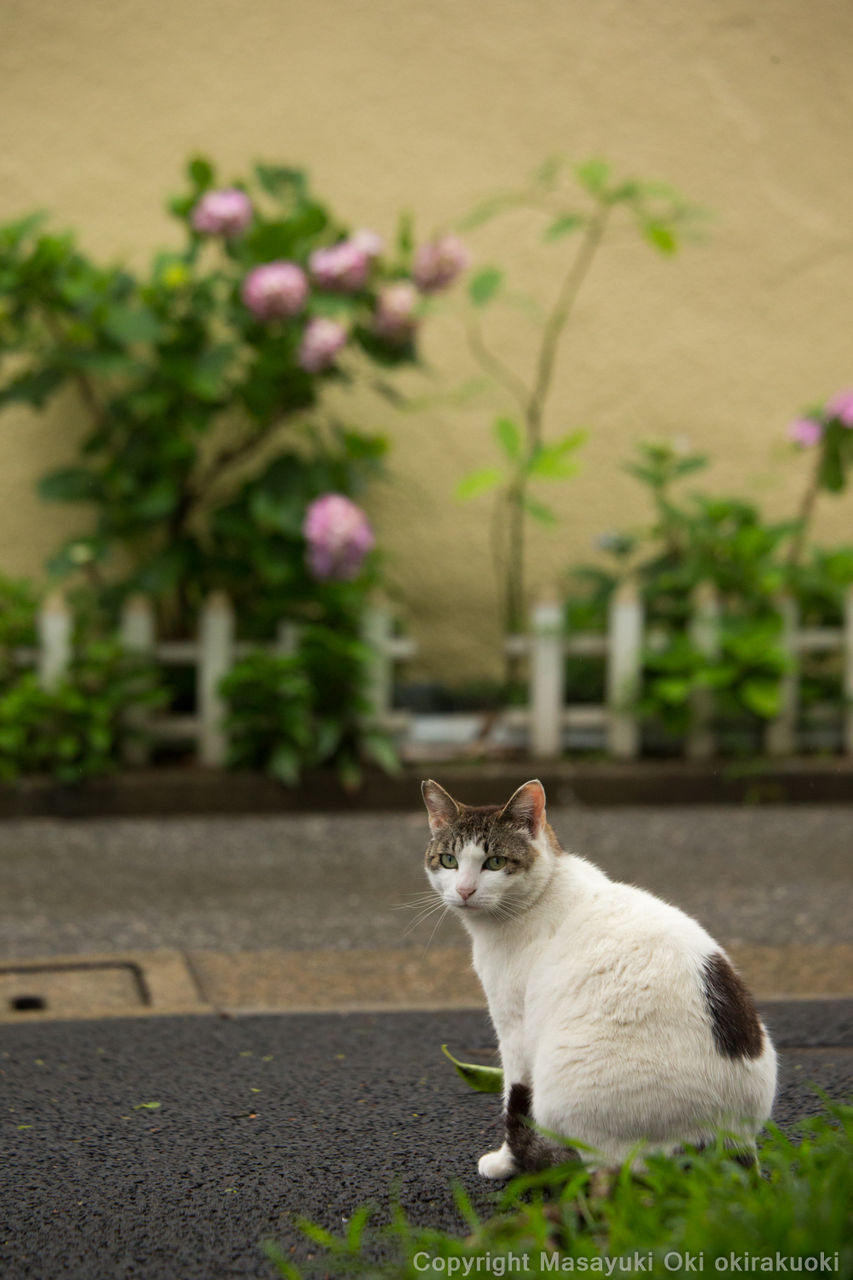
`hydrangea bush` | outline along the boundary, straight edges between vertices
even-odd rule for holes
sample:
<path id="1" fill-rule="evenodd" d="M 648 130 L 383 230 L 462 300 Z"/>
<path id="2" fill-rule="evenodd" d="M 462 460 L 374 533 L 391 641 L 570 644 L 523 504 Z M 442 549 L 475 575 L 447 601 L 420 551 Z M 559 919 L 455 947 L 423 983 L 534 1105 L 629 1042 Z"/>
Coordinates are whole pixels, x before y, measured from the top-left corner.
<path id="1" fill-rule="evenodd" d="M 853 391 L 843 391 L 788 425 L 788 437 L 803 455 L 816 450 L 796 517 L 771 523 L 755 503 L 744 498 L 681 490 L 682 481 L 707 467 L 709 458 L 662 444 L 639 444 L 637 458 L 625 468 L 647 488 L 655 518 L 648 527 L 605 532 L 596 542 L 604 562 L 572 567 L 566 621 L 569 630 L 604 629 L 609 601 L 622 580 L 633 578 L 642 594 L 648 624 L 656 630 L 659 643 L 645 652 L 642 693 L 637 708 L 659 750 L 677 750 L 691 720 L 691 702 L 697 690 L 713 696 L 721 749 L 739 753 L 760 750 L 762 726 L 779 713 L 782 681 L 789 667 L 781 642 L 780 599 L 786 595 L 795 600 L 802 625 L 815 628 L 843 626 L 848 593 L 853 583 L 853 546 L 809 546 L 809 532 L 818 494 L 842 492 L 853 455 Z M 812 707 L 842 706 L 844 681 L 840 653 L 806 652 L 799 656 L 799 699 L 806 721 Z M 691 635 L 692 599 L 700 583 L 714 586 L 721 609 L 718 643 L 712 656 Z M 603 695 L 603 667 L 598 663 L 572 658 L 567 664 L 570 701 L 599 701 Z"/>
<path id="2" fill-rule="evenodd" d="M 39 489 L 46 499 L 83 504 L 90 527 L 57 550 L 50 569 L 84 583 L 89 603 L 113 620 L 124 596 L 140 590 L 156 599 L 165 631 L 177 636 L 193 633 L 200 601 L 214 588 L 229 592 L 246 636 L 264 638 L 281 618 L 327 628 L 356 644 L 365 597 L 378 572 L 373 533 L 357 501 L 365 485 L 381 468 L 387 441 L 330 414 L 324 388 L 364 380 L 386 388 L 389 370 L 415 360 L 425 300 L 452 283 L 466 265 L 466 253 L 453 236 L 415 245 L 407 218 L 390 245 L 373 229 L 348 230 L 314 194 L 301 170 L 258 164 L 249 180 L 221 183 L 207 159 L 189 162 L 186 189 L 169 203 L 183 231 L 183 244 L 156 255 L 147 273 L 97 264 L 66 234 L 48 233 L 37 215 L 0 227 L 0 407 L 23 402 L 40 410 L 62 391 L 73 390 L 87 422 L 77 462 L 46 474 Z"/>

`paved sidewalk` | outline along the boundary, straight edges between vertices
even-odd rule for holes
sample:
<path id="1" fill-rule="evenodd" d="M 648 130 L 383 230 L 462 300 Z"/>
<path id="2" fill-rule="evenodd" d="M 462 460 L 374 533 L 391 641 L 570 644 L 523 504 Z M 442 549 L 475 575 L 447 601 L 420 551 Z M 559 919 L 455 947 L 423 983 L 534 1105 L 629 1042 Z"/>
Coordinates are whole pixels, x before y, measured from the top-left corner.
<path id="1" fill-rule="evenodd" d="M 482 1001 L 467 958 L 467 939 L 458 923 L 434 913 L 417 925 L 414 903 L 427 889 L 421 861 L 428 828 L 418 807 L 410 814 L 355 814 L 100 820 L 27 819 L 0 823 L 0 1017 L 15 1016 L 14 1001 L 31 998 L 21 1013 L 72 1016 L 168 1011 L 472 1006 Z M 598 809 L 555 807 L 549 815 L 565 847 L 586 854 L 614 876 L 650 888 L 694 914 L 733 954 L 760 996 L 853 995 L 853 950 L 850 939 L 853 807 L 690 807 Z"/>
<path id="2" fill-rule="evenodd" d="M 0 956 L 12 957 L 159 949 L 237 951 L 268 947 L 294 949 L 423 946 L 435 919 L 407 933 L 413 913 L 400 907 L 427 889 L 422 862 L 428 827 L 417 796 L 410 814 L 91 820 L 14 819 L 0 823 Z M 647 887 L 693 914 L 725 945 L 829 945 L 849 942 L 853 877 L 853 805 L 846 807 L 691 807 L 594 809 L 554 808 L 548 814 L 564 846 L 597 862 L 609 875 Z M 435 936 L 443 944 L 460 945 L 462 932 L 448 921 Z"/>

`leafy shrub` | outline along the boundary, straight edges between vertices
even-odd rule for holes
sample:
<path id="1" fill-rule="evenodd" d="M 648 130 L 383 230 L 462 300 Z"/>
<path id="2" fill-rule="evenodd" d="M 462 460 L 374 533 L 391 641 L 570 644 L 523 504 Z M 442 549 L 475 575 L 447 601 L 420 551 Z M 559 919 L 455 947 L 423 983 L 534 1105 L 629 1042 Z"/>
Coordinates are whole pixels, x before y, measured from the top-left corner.
<path id="1" fill-rule="evenodd" d="M 625 468 L 650 491 L 655 517 L 650 528 L 605 534 L 598 543 L 612 564 L 579 566 L 570 573 L 574 587 L 567 604 L 568 630 L 605 628 L 609 602 L 618 585 L 629 576 L 637 583 L 645 608 L 647 635 L 656 635 L 657 644 L 647 643 L 643 661 L 643 688 L 636 710 L 671 739 L 688 729 L 692 696 L 698 690 L 711 690 L 723 728 L 728 721 L 731 744 L 747 741 L 736 726 L 756 729 L 780 711 L 780 681 L 788 666 L 781 644 L 780 596 L 790 592 L 809 625 L 839 625 L 847 588 L 853 581 L 853 548 L 812 549 L 807 560 L 791 560 L 790 550 L 802 527 L 800 519 L 768 523 L 755 504 L 742 499 L 691 493 L 686 498 L 673 494 L 674 485 L 707 466 L 707 458 L 697 454 L 680 454 L 667 444 L 640 444 L 638 459 Z M 720 608 L 717 649 L 709 654 L 690 632 L 696 589 L 704 583 L 715 588 Z M 840 695 L 840 667 L 835 659 L 818 667 L 805 663 L 804 700 Z M 600 672 L 591 671 L 588 663 L 573 659 L 568 666 L 570 696 L 584 701 L 600 696 Z"/>
<path id="2" fill-rule="evenodd" d="M 361 783 L 363 764 L 370 761 L 391 772 L 397 768 L 397 757 L 390 737 L 369 722 L 370 705 L 364 688 L 371 653 L 359 639 L 324 626 L 308 626 L 302 630 L 297 651 L 292 655 L 277 655 L 258 651 L 237 662 L 220 686 L 229 708 L 225 724 L 229 737 L 229 765 L 263 770 L 284 783 L 294 784 L 305 767 L 334 767 L 344 785 L 352 789 Z"/>
<path id="3" fill-rule="evenodd" d="M 21 672 L 0 682 L 0 778 L 8 782 L 22 775 L 47 774 L 67 783 L 114 770 L 120 763 L 125 746 L 139 736 L 127 709 L 154 708 L 162 704 L 162 696 L 149 663 L 126 653 L 113 641 L 93 641 L 84 645 L 72 659 L 67 674 L 54 688 L 44 689 L 33 671 Z"/>
<path id="4" fill-rule="evenodd" d="M 382 468 L 387 441 L 334 418 L 325 405 L 326 387 L 362 383 L 394 400 L 389 374 L 417 358 L 418 335 L 428 300 L 452 283 L 468 259 L 452 235 L 415 245 L 409 219 L 401 219 L 396 242 L 388 249 L 372 230 L 349 231 L 314 194 L 303 171 L 258 163 L 247 181 L 221 184 L 210 161 L 198 156 L 187 165 L 185 190 L 168 204 L 183 230 L 183 246 L 158 253 L 145 273 L 92 261 L 69 234 L 48 234 L 37 215 L 0 227 L 0 407 L 24 402 L 40 410 L 65 387 L 75 390 L 89 424 L 76 462 L 45 474 L 39 492 L 47 499 L 83 505 L 91 515 L 90 532 L 71 538 L 51 559 L 53 573 L 76 575 L 78 607 L 113 626 L 127 594 L 141 591 L 156 600 L 162 635 L 192 636 L 203 598 L 217 588 L 229 594 L 246 638 L 265 640 L 281 619 L 326 629 L 330 648 L 342 637 L 356 646 L 365 600 L 379 573 L 372 532 L 353 500 Z M 354 711 L 363 677 L 349 664 L 345 678 L 327 678 L 312 710 L 313 745 L 300 744 L 300 755 L 339 756 L 339 768 L 352 773 L 357 755 Z M 262 751 L 257 717 L 243 736 L 236 758 L 276 760 L 275 771 L 286 775 L 292 716 L 270 731 Z M 340 706 L 328 705 L 332 688 L 345 700 Z M 258 677 L 278 688 L 268 666 Z"/>
<path id="5" fill-rule="evenodd" d="M 40 409 L 65 386 L 75 387 L 90 424 L 77 463 L 46 474 L 39 489 L 47 499 L 85 504 L 96 511 L 92 533 L 71 539 L 52 560 L 58 573 L 82 569 L 110 604 L 131 590 L 156 596 L 176 632 L 188 633 L 202 597 L 215 587 L 230 591 L 248 619 L 272 591 L 282 607 L 296 611 L 317 600 L 316 580 L 305 571 L 301 523 L 308 504 L 325 492 L 355 493 L 378 470 L 386 441 L 336 422 L 323 409 L 324 386 L 364 379 L 385 389 L 385 370 L 414 360 L 424 298 L 449 284 L 464 264 L 447 253 L 447 238 L 414 248 L 407 222 L 389 254 L 373 231 L 349 233 L 312 192 L 302 171 L 257 164 L 250 182 L 219 188 L 212 164 L 199 157 L 187 166 L 188 189 L 169 203 L 186 236 L 184 248 L 159 253 L 147 274 L 95 264 L 68 235 L 45 234 L 37 216 L 0 227 L 0 288 L 5 298 L 0 329 L 0 406 L 23 401 Z M 111 560 L 109 582 L 100 571 Z"/>
<path id="6" fill-rule="evenodd" d="M 527 213 L 546 252 L 556 255 L 554 294 L 545 307 L 508 286 L 505 270 L 489 264 L 474 272 L 468 286 L 469 309 L 466 324 L 470 353 L 484 374 L 505 396 L 510 409 L 493 420 L 493 435 L 501 464 L 481 468 L 462 479 L 456 496 L 467 499 L 493 492 L 492 553 L 501 600 L 504 633 L 522 631 L 526 620 L 526 529 L 531 519 L 549 528 L 558 525 L 558 515 L 536 494 L 543 482 L 564 481 L 579 470 L 575 456 L 587 435 L 577 428 L 556 439 L 548 439 L 548 411 L 558 360 L 579 295 L 615 219 L 635 228 L 644 244 L 670 258 L 686 239 L 694 236 L 705 211 L 691 205 L 669 184 L 617 176 L 606 161 L 595 159 L 571 166 L 557 155 L 540 165 L 524 187 L 496 194 L 480 204 L 462 223 L 470 230 L 508 211 Z M 538 337 L 531 369 L 523 372 L 491 349 L 481 319 L 497 302 L 520 308 L 524 319 L 536 318 Z M 518 679 L 517 658 L 507 660 L 507 685 Z"/>

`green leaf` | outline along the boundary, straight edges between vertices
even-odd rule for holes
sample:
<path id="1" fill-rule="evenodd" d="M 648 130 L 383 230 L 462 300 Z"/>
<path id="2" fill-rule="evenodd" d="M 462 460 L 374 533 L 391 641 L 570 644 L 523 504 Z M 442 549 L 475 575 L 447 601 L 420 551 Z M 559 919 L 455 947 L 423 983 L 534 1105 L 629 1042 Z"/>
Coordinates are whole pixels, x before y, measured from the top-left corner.
<path id="1" fill-rule="evenodd" d="M 414 219 L 410 211 L 405 211 L 400 214 L 397 227 L 396 240 L 397 250 L 403 258 L 407 259 L 414 249 Z"/>
<path id="2" fill-rule="evenodd" d="M 71 368 L 95 375 L 108 377 L 112 376 L 125 377 L 137 371 L 140 367 L 140 363 L 121 351 L 81 350 L 63 352 L 63 360 Z"/>
<path id="3" fill-rule="evenodd" d="M 509 193 L 489 198 L 477 206 L 459 221 L 458 230 L 472 230 L 484 224 L 508 209 L 524 203 L 525 197 L 516 193 Z"/>
<path id="4" fill-rule="evenodd" d="M 825 442 L 823 455 L 819 471 L 819 482 L 822 488 L 833 493 L 838 493 L 844 490 L 846 483 L 846 477 L 841 452 L 836 441 L 829 436 Z"/>
<path id="5" fill-rule="evenodd" d="M 687 701 L 690 691 L 690 681 L 683 678 L 669 677 L 656 680 L 654 684 L 655 693 L 665 702 L 672 705 L 682 705 Z"/>
<path id="6" fill-rule="evenodd" d="M 19 401 L 30 403 L 40 409 L 50 396 L 66 381 L 67 372 L 63 369 L 49 367 L 21 373 L 0 389 L 0 406 Z"/>
<path id="7" fill-rule="evenodd" d="M 284 166 L 271 166 L 259 163 L 255 167 L 255 173 L 262 188 L 270 195 L 277 199 L 287 197 L 304 198 L 307 193 L 307 178 L 304 171 Z"/>
<path id="8" fill-rule="evenodd" d="M 111 308 L 104 324 L 104 329 L 109 336 L 121 344 L 128 344 L 140 342 L 156 342 L 161 335 L 162 326 L 154 314 L 146 308 L 118 305 Z"/>
<path id="9" fill-rule="evenodd" d="M 335 762 L 337 775 L 341 784 L 346 791 L 353 792 L 359 789 L 363 781 L 363 771 L 358 761 L 343 752 Z"/>
<path id="10" fill-rule="evenodd" d="M 663 224 L 654 222 L 646 222 L 643 227 L 643 233 L 648 242 L 660 252 L 667 256 L 671 256 L 676 253 L 678 246 L 677 238 L 672 230 Z"/>
<path id="11" fill-rule="evenodd" d="M 586 219 L 580 215 L 566 214 L 556 219 L 546 230 L 544 234 L 544 239 L 549 242 L 558 240 L 578 229 L 585 224 Z"/>
<path id="12" fill-rule="evenodd" d="M 552 187 L 564 163 L 563 156 L 556 154 L 546 158 L 533 173 L 533 180 L 538 184 L 547 187 Z"/>
<path id="13" fill-rule="evenodd" d="M 569 478 L 577 473 L 578 464 L 569 457 L 583 444 L 587 437 L 587 432 L 577 431 L 550 445 L 541 446 L 530 460 L 527 470 L 528 477 L 538 479 L 558 479 Z"/>
<path id="14" fill-rule="evenodd" d="M 611 167 L 607 162 L 601 159 L 591 159 L 576 166 L 575 172 L 578 180 L 589 192 L 597 197 L 601 197 L 605 194 L 606 186 L 611 174 Z"/>
<path id="15" fill-rule="evenodd" d="M 365 754 L 387 773 L 392 775 L 399 773 L 401 767 L 399 755 L 392 739 L 388 734 L 378 731 L 367 731 L 362 736 L 362 744 Z"/>
<path id="16" fill-rule="evenodd" d="M 461 1077 L 472 1088 L 480 1092 L 497 1093 L 503 1092 L 503 1073 L 501 1069 L 497 1068 L 464 1063 L 457 1060 L 449 1051 L 445 1043 L 441 1047 L 444 1054 L 454 1066 Z"/>
<path id="17" fill-rule="evenodd" d="M 169 515 L 174 509 L 178 500 L 178 491 L 175 483 L 166 477 L 140 489 L 135 497 L 128 501 L 127 509 L 137 521 L 145 523 L 157 523 Z"/>
<path id="18" fill-rule="evenodd" d="M 300 774 L 300 757 L 296 748 L 289 744 L 282 744 L 275 749 L 270 758 L 267 768 L 268 773 L 286 785 L 295 785 L 299 782 Z"/>
<path id="19" fill-rule="evenodd" d="M 558 518 L 551 508 L 539 501 L 529 497 L 525 497 L 523 501 L 523 506 L 527 513 L 544 526 L 550 527 L 554 527 L 559 523 Z"/>
<path id="20" fill-rule="evenodd" d="M 520 459 L 522 451 L 522 434 L 519 425 L 512 419 L 505 417 L 498 417 L 493 424 L 493 430 L 498 443 L 508 458 L 514 462 Z"/>
<path id="21" fill-rule="evenodd" d="M 163 1105 L 158 1101 L 153 1101 L 149 1102 L 145 1102 L 140 1104 L 136 1104 L 133 1109 L 136 1110 L 154 1110 L 158 1109 Z"/>
<path id="22" fill-rule="evenodd" d="M 780 688 L 778 682 L 759 678 L 753 678 L 744 682 L 740 689 L 740 697 L 745 706 L 759 716 L 765 719 L 771 719 L 778 715 L 781 703 Z"/>
<path id="23" fill-rule="evenodd" d="M 197 156 L 190 159 L 187 166 L 188 176 L 199 190 L 205 190 L 213 185 L 215 181 L 215 175 L 213 167 L 207 159 L 201 156 Z"/>
<path id="24" fill-rule="evenodd" d="M 482 307 L 491 301 L 496 295 L 502 286 L 504 274 L 500 268 L 490 266 L 483 268 L 472 276 L 468 285 L 468 291 L 470 299 L 475 306 Z"/>
<path id="25" fill-rule="evenodd" d="M 50 576 L 57 578 L 63 577 L 88 565 L 99 563 L 105 559 L 109 550 L 109 544 L 105 539 L 97 537 L 75 537 L 68 540 L 48 561 L 46 567 Z"/>
<path id="26" fill-rule="evenodd" d="M 100 478 L 87 468 L 79 466 L 72 466 L 55 470 L 42 477 L 37 484 L 40 497 L 53 501 L 80 502 L 92 502 L 98 500 L 101 490 Z"/>
<path id="27" fill-rule="evenodd" d="M 504 473 L 500 468 L 492 467 L 478 470 L 471 473 L 460 481 L 456 487 L 455 492 L 456 499 L 468 500 L 479 496 L 501 485 L 504 481 Z"/>

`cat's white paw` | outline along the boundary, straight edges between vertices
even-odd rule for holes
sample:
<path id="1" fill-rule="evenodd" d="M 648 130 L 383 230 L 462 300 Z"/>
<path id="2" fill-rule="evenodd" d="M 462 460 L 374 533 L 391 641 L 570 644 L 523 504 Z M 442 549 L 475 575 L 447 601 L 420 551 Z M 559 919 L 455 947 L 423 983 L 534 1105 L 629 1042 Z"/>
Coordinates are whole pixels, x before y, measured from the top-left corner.
<path id="1" fill-rule="evenodd" d="M 491 1179 L 505 1179 L 514 1175 L 517 1171 L 516 1163 L 506 1143 L 500 1149 L 486 1153 L 480 1159 L 478 1163 L 478 1170 L 481 1176 Z"/>

